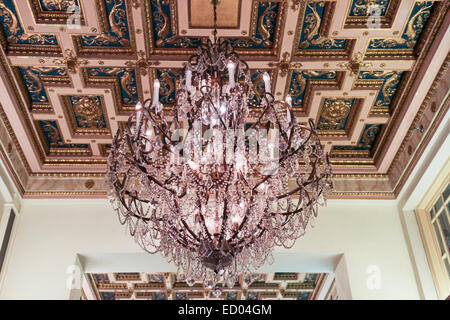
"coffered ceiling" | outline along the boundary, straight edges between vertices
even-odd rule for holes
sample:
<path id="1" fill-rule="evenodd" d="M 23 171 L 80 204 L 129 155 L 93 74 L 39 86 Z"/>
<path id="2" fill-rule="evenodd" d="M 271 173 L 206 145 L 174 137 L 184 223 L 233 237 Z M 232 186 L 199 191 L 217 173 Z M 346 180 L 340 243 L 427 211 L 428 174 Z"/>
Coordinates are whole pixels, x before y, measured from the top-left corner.
<path id="1" fill-rule="evenodd" d="M 138 299 L 149 300 L 260 300 L 268 299 L 301 300 L 315 300 L 322 291 L 322 297 L 332 299 L 326 293 L 332 289 L 331 282 L 327 278 L 333 275 L 322 273 L 290 273 L 277 273 L 242 275 L 237 278 L 233 288 L 223 287 L 220 297 L 215 297 L 211 290 L 204 290 L 202 282 L 197 282 L 192 286 L 188 285 L 184 276 L 178 276 L 174 273 L 90 273 L 85 275 L 87 286 L 83 286 L 83 300 L 134 300 Z M 252 283 L 248 284 L 251 277 Z"/>
<path id="2" fill-rule="evenodd" d="M 302 1 L 298 0 L 263 1 L 251 0 L 221 0 L 218 10 L 219 37 L 228 39 L 253 70 L 253 80 L 261 87 L 262 73 L 267 71 L 271 74 L 273 90 L 278 100 L 290 93 L 299 122 L 313 120 L 331 160 L 334 172 L 335 197 L 360 198 L 395 198 L 448 108 L 448 58 L 449 1 L 379 0 Z M 208 0 L 0 0 L 0 37 L 2 66 L 0 72 L 0 128 L 1 156 L 20 191 L 26 197 L 105 197 L 104 174 L 106 159 L 112 138 L 116 131 L 127 119 L 136 102 L 151 97 L 153 79 L 161 80 L 161 103 L 173 105 L 179 76 L 186 60 L 207 37 L 212 37 L 212 6 Z M 375 22 L 368 18 L 372 9 L 381 14 Z"/>

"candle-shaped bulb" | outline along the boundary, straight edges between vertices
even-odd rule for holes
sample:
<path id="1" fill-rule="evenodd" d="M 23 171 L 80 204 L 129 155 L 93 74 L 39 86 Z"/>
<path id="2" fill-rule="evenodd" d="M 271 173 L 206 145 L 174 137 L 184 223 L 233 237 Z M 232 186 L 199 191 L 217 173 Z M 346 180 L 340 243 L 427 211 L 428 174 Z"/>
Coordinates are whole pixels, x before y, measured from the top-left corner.
<path id="1" fill-rule="evenodd" d="M 266 71 L 263 76 L 263 78 L 265 85 L 265 91 L 266 93 L 270 93 L 271 91 L 270 81 L 270 77 L 268 73 Z"/>
<path id="2" fill-rule="evenodd" d="M 154 87 L 153 100 L 153 104 L 156 105 L 159 101 L 159 95 L 160 83 L 158 79 L 157 78 L 154 82 Z"/>
<path id="3" fill-rule="evenodd" d="M 287 120 L 288 124 L 290 124 L 292 119 L 291 116 L 291 111 L 288 107 L 287 109 Z M 286 102 L 291 108 L 292 106 L 292 97 L 289 95 L 287 95 L 286 98 Z M 290 136 L 290 132 L 288 132 L 288 136 Z"/>
<path id="4" fill-rule="evenodd" d="M 230 61 L 227 65 L 228 69 L 229 78 L 229 82 L 230 88 L 233 88 L 235 85 L 235 67 L 234 63 Z"/>
<path id="5" fill-rule="evenodd" d="M 191 86 L 192 72 L 189 65 L 188 64 L 186 71 L 186 88 L 189 90 Z"/>
<path id="6" fill-rule="evenodd" d="M 139 127 L 142 117 L 142 113 L 143 107 L 140 101 L 136 105 L 135 109 L 136 111 L 136 127 Z"/>
<path id="7" fill-rule="evenodd" d="M 288 104 L 288 105 L 292 107 L 292 97 L 289 95 L 286 96 L 286 101 Z"/>

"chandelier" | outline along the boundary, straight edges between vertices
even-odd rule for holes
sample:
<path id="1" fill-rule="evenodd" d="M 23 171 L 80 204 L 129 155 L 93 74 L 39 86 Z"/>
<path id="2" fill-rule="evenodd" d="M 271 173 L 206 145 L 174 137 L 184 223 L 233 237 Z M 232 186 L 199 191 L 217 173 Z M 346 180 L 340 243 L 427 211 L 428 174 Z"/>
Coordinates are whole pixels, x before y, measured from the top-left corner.
<path id="1" fill-rule="evenodd" d="M 240 58 L 227 41 L 217 39 L 216 1 L 214 1 L 214 43 L 210 39 L 188 60 L 183 77 L 179 80 L 175 105 L 164 107 L 159 100 L 160 82 L 155 79 L 153 98 L 137 104 L 136 109 L 124 127 L 118 131 L 113 141 L 107 164 L 107 183 L 110 188 L 109 198 L 120 219 L 143 249 L 150 253 L 160 253 L 175 264 L 189 286 L 199 281 L 218 295 L 224 286 L 233 287 L 239 274 L 247 275 L 262 266 L 265 262 L 272 263 L 274 259 L 272 253 L 275 246 L 290 248 L 317 216 L 319 206 L 323 206 L 332 189 L 330 165 L 311 120 L 308 125 L 298 123 L 292 109 L 292 99 L 288 96 L 281 102 L 271 94 L 270 74 L 263 74 L 264 93 L 255 86 L 247 63 Z"/>

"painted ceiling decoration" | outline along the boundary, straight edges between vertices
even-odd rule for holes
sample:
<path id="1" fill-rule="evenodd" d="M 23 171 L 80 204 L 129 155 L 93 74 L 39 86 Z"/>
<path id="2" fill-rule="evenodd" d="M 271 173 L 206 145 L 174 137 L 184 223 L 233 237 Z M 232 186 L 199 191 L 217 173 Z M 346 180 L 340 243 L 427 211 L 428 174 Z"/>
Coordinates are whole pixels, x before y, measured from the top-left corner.
<path id="1" fill-rule="evenodd" d="M 276 98 L 283 99 L 290 93 L 296 115 L 301 124 L 313 120 L 333 166 L 336 197 L 359 198 L 395 198 L 416 161 L 426 143 L 419 143 L 424 136 L 413 129 L 423 119 L 425 129 L 434 130 L 448 107 L 448 101 L 431 108 L 442 79 L 447 79 L 448 60 L 435 62 L 431 48 L 439 43 L 449 26 L 449 1 L 381 0 L 304 1 L 292 0 L 222 0 L 220 11 L 218 37 L 228 39 L 249 64 L 256 87 L 256 100 L 263 87 L 262 74 L 269 71 Z M 25 197 L 104 197 L 106 193 L 104 178 L 106 159 L 113 135 L 127 120 L 137 101 L 151 97 L 153 79 L 158 78 L 161 82 L 160 101 L 170 110 L 185 61 L 212 33 L 212 8 L 206 8 L 200 0 L 0 0 L 0 31 L 1 59 L 0 82 L 7 89 L 0 101 L 0 138 L 2 155 L 19 189 Z M 432 68 L 434 82 L 421 83 L 423 71 Z M 371 14 L 375 9 L 379 14 L 378 26 L 372 27 Z M 422 100 L 410 106 L 415 91 L 420 90 Z"/>
<path id="2" fill-rule="evenodd" d="M 206 300 L 210 299 L 217 300 L 253 300 L 276 299 L 303 300 L 315 300 L 325 279 L 332 275 L 321 273 L 310 273 L 278 272 L 276 273 L 243 275 L 239 276 L 233 289 L 223 288 L 220 298 L 215 298 L 210 290 L 205 290 L 200 282 L 189 286 L 183 276 L 179 277 L 176 273 L 92 273 L 86 274 L 89 289 L 92 293 L 91 299 L 100 300 L 133 300 L 137 299 L 152 300 Z M 83 299 L 88 299 L 86 292 L 83 292 Z"/>

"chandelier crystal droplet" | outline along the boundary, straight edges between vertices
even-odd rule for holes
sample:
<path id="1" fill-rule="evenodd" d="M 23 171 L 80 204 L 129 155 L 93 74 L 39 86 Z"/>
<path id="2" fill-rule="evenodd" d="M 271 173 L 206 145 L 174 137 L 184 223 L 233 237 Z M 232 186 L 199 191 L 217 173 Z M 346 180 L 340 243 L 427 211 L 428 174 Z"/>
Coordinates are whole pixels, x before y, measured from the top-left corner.
<path id="1" fill-rule="evenodd" d="M 225 40 L 216 40 L 216 33 L 214 42 L 208 40 L 189 60 L 176 92 L 176 103 L 165 107 L 159 100 L 159 91 L 167 92 L 166 83 L 155 80 L 153 98 L 138 104 L 123 129 L 119 129 L 113 141 L 107 164 L 107 183 L 110 188 L 109 198 L 120 219 L 143 249 L 150 253 L 160 253 L 174 263 L 189 285 L 201 280 L 206 288 L 218 290 L 224 286 L 233 287 L 238 275 L 252 273 L 266 262 L 273 263 L 272 253 L 275 246 L 292 247 L 318 213 L 318 206 L 324 205 L 332 189 L 330 165 L 311 120 L 308 126 L 298 123 L 292 108 L 292 100 L 289 96 L 283 101 L 277 101 L 271 93 L 271 81 L 268 72 L 254 82 L 249 67 Z"/>

